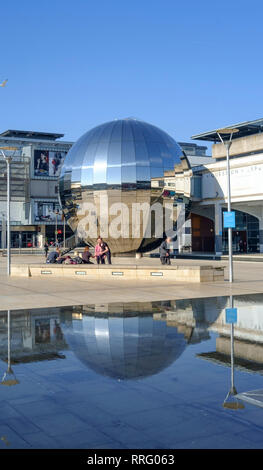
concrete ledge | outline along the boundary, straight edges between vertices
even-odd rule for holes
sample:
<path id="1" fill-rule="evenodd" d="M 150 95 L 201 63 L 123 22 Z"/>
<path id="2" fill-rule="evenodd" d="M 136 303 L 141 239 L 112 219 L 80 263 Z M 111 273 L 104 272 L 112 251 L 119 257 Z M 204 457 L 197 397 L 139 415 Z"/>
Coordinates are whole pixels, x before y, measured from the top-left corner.
<path id="1" fill-rule="evenodd" d="M 41 265 L 34 264 L 30 265 L 11 265 L 11 276 L 27 277 L 60 278 L 73 278 L 83 280 L 97 280 L 95 279 L 112 280 L 120 279 L 129 280 L 150 280 L 154 282 L 163 280 L 179 282 L 195 283 L 217 281 L 224 281 L 224 267 L 206 266 L 165 266 L 161 267 L 129 265 L 107 265 L 103 266 L 99 265 L 67 265 L 45 264 Z"/>
<path id="2" fill-rule="evenodd" d="M 11 265 L 11 276 L 26 277 L 30 277 L 30 266 L 28 265 Z"/>

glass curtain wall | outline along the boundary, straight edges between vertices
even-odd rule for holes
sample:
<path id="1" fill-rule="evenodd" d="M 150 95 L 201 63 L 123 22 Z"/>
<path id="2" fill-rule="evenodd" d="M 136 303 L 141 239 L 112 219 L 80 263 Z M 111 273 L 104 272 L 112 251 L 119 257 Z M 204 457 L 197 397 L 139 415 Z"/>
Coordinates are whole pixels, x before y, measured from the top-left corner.
<path id="1" fill-rule="evenodd" d="M 241 211 L 235 210 L 236 220 L 236 228 L 232 230 L 232 244 L 234 253 L 257 253 L 260 251 L 259 240 L 259 220 L 255 217 L 251 215 Z M 223 241 L 222 239 L 223 252 L 228 252 L 228 230 L 223 228 Z M 224 208 L 223 212 L 227 210 Z"/>

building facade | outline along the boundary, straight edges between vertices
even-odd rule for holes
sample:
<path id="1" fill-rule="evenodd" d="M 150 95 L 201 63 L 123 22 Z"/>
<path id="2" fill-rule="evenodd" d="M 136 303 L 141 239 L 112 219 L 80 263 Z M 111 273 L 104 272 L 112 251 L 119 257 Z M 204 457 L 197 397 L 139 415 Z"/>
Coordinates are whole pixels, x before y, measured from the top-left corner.
<path id="1" fill-rule="evenodd" d="M 64 159 L 73 142 L 60 141 L 64 134 L 47 133 L 9 130 L 0 134 L 0 146 L 6 155 L 12 156 L 10 181 L 11 203 L 10 213 L 11 223 L 11 244 L 12 248 L 43 247 L 44 241 L 55 242 L 57 237 L 61 242 L 64 234 L 64 225 L 58 199 L 58 186 L 57 179 Z M 3 155 L 0 155 L 0 231 L 1 248 L 6 248 L 6 216 L 7 212 L 6 201 L 7 188 L 6 165 Z M 72 235 L 71 230 L 65 226 L 65 237 Z"/>
<path id="2" fill-rule="evenodd" d="M 207 252 L 219 255 L 228 252 L 228 241 L 227 228 L 224 228 L 223 219 L 223 214 L 227 209 L 227 172 L 226 149 L 224 144 L 216 140 L 216 130 L 208 133 L 197 135 L 192 138 L 199 140 L 213 141 L 211 163 L 205 163 L 165 179 L 165 186 L 190 195 L 192 201 L 190 218 L 186 223 L 184 242 L 194 252 Z M 236 225 L 232 232 L 232 244 L 234 253 L 263 253 L 263 187 L 262 183 L 263 167 L 263 120 L 258 120 L 235 125 L 239 129 L 230 147 L 230 175 L 231 197 L 231 209 L 236 213 Z M 183 244 L 180 249 L 184 249 Z"/>

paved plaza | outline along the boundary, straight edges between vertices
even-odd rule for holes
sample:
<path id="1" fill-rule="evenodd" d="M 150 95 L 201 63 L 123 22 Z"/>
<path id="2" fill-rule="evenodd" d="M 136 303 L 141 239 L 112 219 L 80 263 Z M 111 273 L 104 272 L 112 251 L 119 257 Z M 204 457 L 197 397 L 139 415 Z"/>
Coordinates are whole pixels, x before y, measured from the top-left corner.
<path id="1" fill-rule="evenodd" d="M 225 266 L 225 281 L 207 282 L 200 283 L 170 282 L 160 279 L 160 281 L 129 281 L 118 278 L 107 281 L 86 280 L 81 278 L 75 279 L 61 279 L 6 277 L 6 257 L 0 257 L 0 310 L 73 305 L 81 305 L 91 303 L 100 303 L 139 301 L 137 302 L 171 299 L 196 298 L 217 296 L 246 294 L 263 292 L 263 262 L 243 261 L 234 261 L 234 281 L 232 285 L 228 282 L 228 265 L 227 260 L 216 261 L 210 260 L 176 259 L 172 260 L 172 264 L 185 265 L 202 265 Z M 20 264 L 45 263 L 44 255 L 12 255 L 12 263 Z M 159 259 L 146 257 L 136 261 L 139 265 L 160 267 Z M 113 258 L 113 264 L 134 264 L 134 258 Z"/>

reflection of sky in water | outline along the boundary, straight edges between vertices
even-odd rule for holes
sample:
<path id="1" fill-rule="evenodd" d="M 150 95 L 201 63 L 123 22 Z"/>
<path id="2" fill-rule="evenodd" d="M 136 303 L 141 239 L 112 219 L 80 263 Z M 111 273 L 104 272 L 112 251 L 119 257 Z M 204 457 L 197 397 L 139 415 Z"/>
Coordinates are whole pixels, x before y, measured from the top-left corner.
<path id="1" fill-rule="evenodd" d="M 210 360 L 209 355 L 219 354 L 217 343 L 222 331 L 227 339 L 224 311 L 228 299 L 213 298 L 151 304 L 155 317 L 142 309 L 140 317 L 129 314 L 114 316 L 111 310 L 109 319 L 102 312 L 90 313 L 69 307 L 42 310 L 38 309 L 12 314 L 12 358 L 24 360 L 11 365 L 20 384 L 11 387 L 0 386 L 0 449 L 13 448 L 149 448 L 263 448 L 263 409 L 247 404 L 243 410 L 224 409 L 222 405 L 230 385 L 229 356 L 227 361 Z M 247 350 L 251 355 L 254 347 L 263 348 L 263 329 L 260 324 L 263 313 L 263 295 L 234 298 L 242 317 L 236 328 L 236 352 L 243 343 L 242 335 L 245 329 Z M 235 369 L 235 384 L 238 392 L 263 388 L 263 367 L 253 371 L 248 361 Z M 2 311 L 0 327 L 0 377 L 7 369 L 7 329 L 5 313 Z M 35 325 L 42 325 L 44 333 L 50 319 L 50 342 L 35 342 Z M 57 321 L 61 325 L 63 337 L 54 329 Z M 207 361 L 199 356 L 205 354 Z"/>

